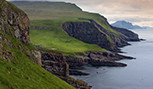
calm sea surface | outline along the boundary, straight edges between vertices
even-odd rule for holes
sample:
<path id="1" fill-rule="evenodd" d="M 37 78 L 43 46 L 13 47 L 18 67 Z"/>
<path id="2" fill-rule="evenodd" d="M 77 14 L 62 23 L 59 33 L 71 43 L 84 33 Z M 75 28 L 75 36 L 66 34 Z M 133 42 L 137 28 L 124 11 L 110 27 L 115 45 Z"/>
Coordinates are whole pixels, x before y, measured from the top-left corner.
<path id="1" fill-rule="evenodd" d="M 131 60 L 123 60 L 119 62 L 125 63 L 129 66 L 125 67 L 104 67 L 96 68 L 88 66 L 86 70 L 82 70 L 85 72 L 89 72 L 91 74 L 88 76 L 72 76 L 74 77 L 85 81 L 89 83 L 89 85 L 93 86 L 92 89 L 153 89 L 153 30 L 149 29 L 144 29 L 146 30 L 135 30 L 133 31 L 140 35 L 138 36 L 141 38 L 146 39 L 146 41 L 136 42 L 129 42 L 133 45 L 129 46 L 127 46 L 123 48 L 122 49 L 123 52 L 127 52 L 122 54 L 134 57 L 137 59 Z"/>

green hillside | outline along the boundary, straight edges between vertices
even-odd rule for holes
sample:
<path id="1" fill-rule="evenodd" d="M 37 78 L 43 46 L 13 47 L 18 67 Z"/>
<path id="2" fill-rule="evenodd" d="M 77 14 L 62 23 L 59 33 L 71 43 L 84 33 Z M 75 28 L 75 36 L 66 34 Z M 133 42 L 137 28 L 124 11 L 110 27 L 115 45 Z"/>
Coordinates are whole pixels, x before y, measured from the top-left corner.
<path id="1" fill-rule="evenodd" d="M 31 29 L 30 34 L 31 39 L 32 43 L 39 45 L 40 45 L 44 48 L 51 51 L 55 52 L 62 53 L 65 55 L 70 56 L 75 56 L 75 54 L 80 53 L 84 53 L 90 51 L 106 51 L 106 50 L 101 48 L 98 46 L 94 44 L 88 44 L 78 40 L 65 34 L 65 32 L 61 30 L 57 30 L 53 31 L 49 30 L 43 30 Z"/>
<path id="2" fill-rule="evenodd" d="M 29 59 L 25 54 L 18 49 L 18 45 L 22 45 L 20 46 L 23 47 L 23 50 L 31 49 L 31 50 L 35 48 L 30 45 L 26 46 L 24 45 L 13 37 L 8 35 L 7 35 L 1 31 L 0 30 L 0 34 L 6 35 L 3 37 L 11 41 L 12 45 L 10 46 L 3 41 L 2 40 L 3 48 L 4 50 L 11 52 L 12 56 L 11 60 L 8 60 L 11 62 L 6 62 L 4 59 L 0 58 L 0 70 L 1 68 L 0 77 L 0 89 L 73 89 L 73 87 L 72 87 L 65 82 L 60 79 L 52 74 L 48 72 L 30 60 Z"/>
<path id="3" fill-rule="evenodd" d="M 16 5 L 26 12 L 31 20 L 53 20 L 51 21 L 56 22 L 60 20 L 69 21 L 76 21 L 74 20 L 79 21 L 77 20 L 81 21 L 77 18 L 83 18 L 92 19 L 94 20 L 103 27 L 108 30 L 114 33 L 118 34 L 117 32 L 113 30 L 109 27 L 107 22 L 105 18 L 106 17 L 104 17 L 97 13 L 93 13 L 82 11 L 79 7 L 74 4 L 61 2 L 15 2 L 14 4 Z"/>
<path id="4" fill-rule="evenodd" d="M 65 82 L 54 75 L 50 73 L 44 69 L 40 66 L 33 62 L 34 61 L 36 61 L 36 59 L 34 55 L 30 52 L 37 50 L 36 49 L 33 45 L 29 44 L 26 45 L 22 43 L 20 38 L 20 41 L 15 38 L 14 33 L 15 30 L 13 26 L 19 24 L 23 27 L 25 26 L 25 27 L 29 25 L 25 22 L 25 24 L 21 23 L 20 23 L 15 19 L 16 17 L 20 18 L 25 15 L 24 12 L 20 11 L 18 8 L 4 0 L 2 1 L 0 1 L 0 18 L 2 21 L 0 25 L 1 29 L 0 30 L 0 89 L 73 89 L 75 88 Z M 14 14 L 14 18 L 8 19 L 14 21 L 14 22 L 10 24 L 15 24 L 12 26 L 13 25 L 8 24 L 9 20 L 5 17 L 10 16 L 12 16 L 12 14 L 7 15 L 8 13 L 6 12 L 10 12 Z M 18 34 L 19 36 L 24 34 Z M 20 31 L 21 31 L 21 29 L 17 29 Z M 22 22 L 22 19 L 19 21 Z M 29 18 L 27 17 L 25 16 L 25 18 Z M 5 12 L 4 10 L 5 8 Z"/>
<path id="5" fill-rule="evenodd" d="M 27 13 L 31 20 L 31 25 L 34 26 L 51 28 L 54 30 L 35 29 L 31 29 L 30 33 L 31 41 L 31 42 L 35 44 L 40 45 L 44 48 L 46 48 L 52 51 L 62 53 L 66 55 L 73 55 L 73 56 L 77 53 L 84 53 L 90 51 L 106 51 L 106 50 L 94 44 L 88 44 L 80 41 L 74 38 L 67 35 L 62 29 L 62 24 L 66 22 L 90 22 L 87 20 L 82 20 L 78 18 L 83 18 L 92 19 L 95 21 L 110 32 L 110 34 L 114 34 L 116 36 L 121 33 L 119 33 L 111 29 L 108 24 L 105 18 L 99 14 L 86 12 L 82 11 L 79 7 L 74 4 L 61 2 L 30 2 L 30 5 L 29 2 L 12 2 L 19 7 Z M 107 36 L 111 43 L 112 41 L 113 43 L 112 39 L 108 36 Z"/>

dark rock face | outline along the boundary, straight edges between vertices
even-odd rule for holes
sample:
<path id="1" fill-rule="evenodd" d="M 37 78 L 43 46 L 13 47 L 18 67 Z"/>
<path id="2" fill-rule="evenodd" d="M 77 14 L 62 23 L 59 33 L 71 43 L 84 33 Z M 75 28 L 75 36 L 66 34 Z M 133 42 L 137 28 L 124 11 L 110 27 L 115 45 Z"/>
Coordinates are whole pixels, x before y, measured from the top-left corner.
<path id="1" fill-rule="evenodd" d="M 14 37 L 24 44 L 27 45 L 30 43 L 29 32 L 30 21 L 27 15 L 21 10 L 12 4 L 4 0 L 1 0 L 0 3 L 0 30 L 4 33 L 10 36 Z M 28 58 L 32 60 L 34 62 L 41 66 L 41 60 L 39 54 L 40 54 L 39 52 L 35 50 L 27 49 L 25 50 L 22 45 L 16 45 L 19 50 L 28 56 Z M 2 58 L 7 61 L 10 62 L 10 61 L 11 56 L 14 60 L 15 58 L 11 52 L 3 48 L 3 46 L 0 42 L 0 47 L 1 51 L 0 49 L 1 58 Z M 12 44 L 11 39 L 10 39 L 6 37 L 2 34 L 0 34 L 0 40 L 3 40 L 8 47 L 10 48 L 14 48 L 14 46 Z"/>
<path id="2" fill-rule="evenodd" d="M 67 63 L 66 64 L 66 59 L 65 58 L 62 54 L 58 54 L 46 52 L 42 52 L 42 65 L 43 63 L 42 67 L 48 71 L 58 76 L 64 76 L 65 77 L 69 75 L 69 67 Z"/>
<path id="3" fill-rule="evenodd" d="M 78 89 L 90 89 L 90 88 L 86 82 L 76 79 L 73 78 L 69 76 L 69 66 L 66 62 L 65 56 L 61 54 L 59 54 L 48 52 L 42 51 L 44 52 L 41 52 L 42 63 L 42 67 L 46 70 L 52 73 L 68 83 L 73 86 L 77 88 Z M 81 75 L 81 73 L 85 75 L 85 73 L 80 72 L 76 72 L 74 73 L 73 71 L 74 74 L 78 73 L 76 74 L 80 73 Z"/>
<path id="4" fill-rule="evenodd" d="M 105 29 L 101 26 L 98 24 L 93 20 L 87 19 L 92 23 L 98 28 L 100 28 L 98 29 L 102 31 L 109 36 L 113 41 L 117 47 L 121 47 L 129 45 L 128 42 L 123 39 L 125 37 L 119 34 L 117 34 Z M 108 25 L 109 28 L 109 22 L 108 24 L 107 19 L 105 19 L 105 20 Z M 110 26 L 110 28 L 111 28 L 111 27 Z M 119 32 L 119 31 L 118 30 L 118 32 Z"/>
<path id="5" fill-rule="evenodd" d="M 126 41 L 139 41 L 138 35 L 134 33 L 131 31 L 124 29 L 114 27 L 110 26 L 108 22 L 107 21 L 107 19 L 106 22 L 107 22 L 108 26 L 108 27 L 113 28 L 111 29 L 115 31 L 119 33 L 114 33 L 110 31 L 105 29 L 94 21 L 95 20 L 80 18 L 81 19 L 90 21 L 90 23 L 88 22 L 68 22 L 63 24 L 63 26 L 62 26 L 64 31 L 69 35 L 84 42 L 92 44 L 96 44 L 103 48 L 104 48 L 111 51 L 118 51 L 120 50 L 116 47 L 122 47 L 130 44 Z M 111 38 L 112 40 L 112 41 L 110 40 Z"/>
<path id="6" fill-rule="evenodd" d="M 79 57 L 81 58 L 77 57 L 74 57 L 66 56 L 66 62 L 70 65 L 68 66 L 72 69 L 74 69 L 72 68 L 77 69 L 77 66 L 79 68 L 84 65 L 87 65 L 88 63 L 89 58 L 87 57 Z"/>
<path id="7" fill-rule="evenodd" d="M 93 23 L 83 22 L 67 22 L 69 23 L 64 23 L 63 25 L 63 29 L 66 33 L 67 31 L 67 34 L 73 37 L 75 37 L 75 38 L 87 43 L 94 44 L 96 44 L 103 48 L 107 49 L 108 50 L 117 50 L 117 48 L 115 44 L 111 43 L 107 37 L 107 35 L 99 31 L 99 30 Z"/>
<path id="8" fill-rule="evenodd" d="M 1 0 L 0 2 L 1 6 L 0 11 L 1 15 L 0 16 L 0 30 L 4 31 L 7 34 L 12 35 L 25 44 L 29 44 L 30 43 L 29 36 L 29 31 L 30 21 L 26 14 L 22 11 L 18 9 L 18 8 L 14 6 L 10 3 L 5 1 L 6 0 Z"/>

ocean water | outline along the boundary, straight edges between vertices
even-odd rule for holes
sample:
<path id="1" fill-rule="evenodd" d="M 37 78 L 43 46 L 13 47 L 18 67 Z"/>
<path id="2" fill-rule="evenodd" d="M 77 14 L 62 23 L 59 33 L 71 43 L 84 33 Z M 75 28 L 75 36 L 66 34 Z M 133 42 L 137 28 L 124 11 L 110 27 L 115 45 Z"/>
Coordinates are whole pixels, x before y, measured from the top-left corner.
<path id="1" fill-rule="evenodd" d="M 153 30 L 151 29 L 146 29 L 142 30 L 134 30 L 138 35 L 139 33 L 140 38 L 146 39 L 146 41 L 136 42 L 130 42 L 132 45 L 121 48 L 123 52 L 127 52 L 122 54 L 124 55 L 131 56 L 137 58 L 133 60 L 122 60 L 119 62 L 125 63 L 129 66 L 125 67 L 102 67 L 96 68 L 88 66 L 87 65 L 86 70 L 82 70 L 82 71 L 90 73 L 90 75 L 88 76 L 72 76 L 78 79 L 84 80 L 92 86 L 92 89 L 153 89 Z"/>

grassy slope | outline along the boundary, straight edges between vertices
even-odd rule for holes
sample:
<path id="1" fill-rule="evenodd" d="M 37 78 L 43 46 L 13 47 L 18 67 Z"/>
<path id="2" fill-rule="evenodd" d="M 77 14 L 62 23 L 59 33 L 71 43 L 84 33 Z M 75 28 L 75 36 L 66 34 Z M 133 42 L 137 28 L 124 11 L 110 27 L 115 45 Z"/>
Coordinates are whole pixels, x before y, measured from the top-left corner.
<path id="1" fill-rule="evenodd" d="M 5 39 L 10 39 L 10 40 L 12 44 L 9 44 L 10 46 L 3 41 L 2 40 L 3 48 L 4 49 L 12 53 L 10 54 L 13 54 L 14 58 L 14 59 L 10 57 L 11 61 L 12 62 L 7 62 L 3 60 L 5 59 L 0 58 L 0 89 L 74 89 L 73 87 L 69 85 L 65 82 L 60 79 L 52 74 L 48 72 L 36 64 L 31 61 L 25 54 L 18 49 L 19 44 L 23 49 L 23 50 L 32 49 L 30 50 L 34 49 L 34 47 L 30 45 L 26 46 L 24 45 L 13 37 L 8 35 L 7 35 L 1 31 L 0 30 L 0 34 L 3 34 L 3 37 L 7 38 Z"/>
<path id="2" fill-rule="evenodd" d="M 105 51 L 107 50 L 103 49 L 96 45 L 92 44 L 88 44 L 81 41 L 77 40 L 76 39 L 65 34 L 62 34 L 65 32 L 55 31 L 41 30 L 37 30 L 33 29 L 31 31 L 31 35 L 30 35 L 32 42 L 36 44 L 41 45 L 47 49 L 48 49 L 55 52 L 64 53 L 65 55 L 74 56 L 75 56 L 75 53 L 84 53 L 90 51 Z"/>
<path id="3" fill-rule="evenodd" d="M 22 5 L 24 4 L 18 4 L 18 6 L 26 12 L 29 16 L 31 20 L 55 20 L 53 21 L 58 20 L 64 20 L 62 19 L 69 21 L 74 20 L 74 19 L 78 21 L 77 19 L 79 18 L 83 18 L 92 19 L 94 20 L 103 27 L 108 30 L 117 34 L 118 34 L 118 33 L 110 28 L 107 23 L 105 18 L 102 16 L 96 13 L 91 13 L 83 11 L 78 7 L 75 4 L 59 2 L 59 3 L 54 2 L 48 3 L 50 2 L 44 2 L 42 3 L 36 3 L 28 4 Z"/>
<path id="4" fill-rule="evenodd" d="M 39 26 L 44 27 L 49 27 L 55 29 L 57 29 L 57 31 L 53 30 L 54 31 L 45 31 L 42 29 L 44 31 L 38 31 L 34 29 L 31 29 L 30 35 L 32 43 L 39 45 L 41 45 L 44 47 L 56 52 L 61 52 L 65 54 L 66 55 L 75 55 L 73 54 L 82 52 L 84 53 L 88 51 L 107 51 L 95 45 L 91 44 L 87 44 L 80 41 L 69 36 L 65 33 L 62 30 L 62 29 L 61 25 L 66 22 L 75 22 L 80 21 L 89 22 L 84 20 L 80 20 L 77 18 L 83 18 L 92 19 L 94 20 L 103 27 L 109 31 L 117 35 L 120 34 L 110 28 L 107 23 L 104 17 L 98 14 L 94 13 L 85 12 L 80 9 L 80 8 L 73 4 L 67 3 L 48 3 L 44 2 L 42 3 L 38 2 L 40 3 L 33 3 L 29 4 L 25 3 L 26 4 L 19 4 L 18 2 L 17 6 L 18 6 L 27 13 L 32 21 L 31 20 L 31 25 Z M 111 41 L 109 42 L 113 42 L 111 38 L 108 35 L 108 39 Z M 67 41 L 72 41 L 69 43 L 65 42 Z"/>

